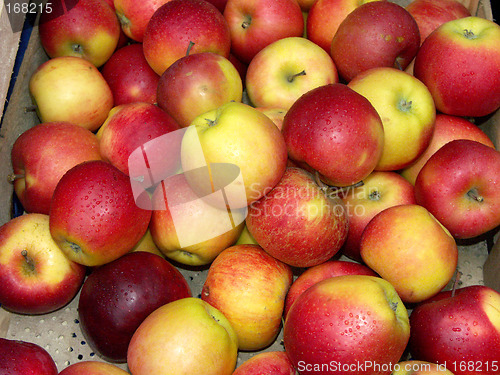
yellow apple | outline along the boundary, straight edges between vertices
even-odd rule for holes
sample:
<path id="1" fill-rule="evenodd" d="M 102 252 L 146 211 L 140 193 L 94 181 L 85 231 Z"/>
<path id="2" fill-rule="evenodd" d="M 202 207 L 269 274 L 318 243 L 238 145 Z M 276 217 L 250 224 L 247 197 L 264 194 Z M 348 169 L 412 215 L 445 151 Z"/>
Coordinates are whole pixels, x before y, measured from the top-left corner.
<path id="1" fill-rule="evenodd" d="M 76 362 L 68 366 L 61 371 L 58 375 L 126 375 L 129 373 L 113 364 L 97 361 L 82 361 L 80 362 Z"/>

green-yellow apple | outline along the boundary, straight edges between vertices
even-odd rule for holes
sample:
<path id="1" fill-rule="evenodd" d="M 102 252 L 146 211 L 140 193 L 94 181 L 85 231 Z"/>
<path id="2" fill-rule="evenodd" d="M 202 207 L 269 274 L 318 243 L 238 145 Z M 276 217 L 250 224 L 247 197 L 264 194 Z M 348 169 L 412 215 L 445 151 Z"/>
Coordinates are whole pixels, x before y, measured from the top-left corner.
<path id="1" fill-rule="evenodd" d="M 319 375 L 340 374 L 359 375 L 390 374 L 392 366 L 399 361 L 406 347 L 410 334 L 408 312 L 393 286 L 387 281 L 378 277 L 363 275 L 346 275 L 326 279 L 315 284 L 302 293 L 291 307 L 285 320 L 283 337 L 285 349 L 291 361 L 300 374 L 315 374 Z"/>
<path id="2" fill-rule="evenodd" d="M 437 110 L 450 115 L 473 117 L 485 116 L 494 112 L 500 107 L 500 26 L 492 21 L 478 17 L 472 16 L 446 22 L 440 26 L 424 41 L 415 58 L 414 75 L 428 87 L 435 101 Z"/>
<path id="3" fill-rule="evenodd" d="M 245 225 L 242 231 L 235 244 L 235 245 L 250 244 L 258 245 L 257 241 L 253 237 L 248 230 L 247 226 Z"/>
<path id="4" fill-rule="evenodd" d="M 37 344 L 28 341 L 0 338 L 0 373 L 8 375 L 58 375 L 58 370 L 55 362 L 47 350 Z"/>
<path id="5" fill-rule="evenodd" d="M 317 87 L 338 82 L 337 70 L 329 54 L 317 45 L 304 37 L 286 37 L 278 40 L 266 46 L 255 55 L 248 66 L 245 85 L 250 102 L 257 107 L 279 107 L 288 110 L 295 101 L 303 94 Z"/>
<path id="6" fill-rule="evenodd" d="M 281 131 L 282 127 L 283 121 L 284 119 L 285 114 L 286 116 L 287 109 L 282 108 L 278 107 L 254 107 L 258 110 L 262 112 L 268 116 Z"/>
<path id="7" fill-rule="evenodd" d="M 445 227 L 423 207 L 416 204 L 407 204 L 390 207 L 377 214 L 366 226 L 361 237 L 360 248 L 360 255 L 365 264 L 393 285 L 403 301 L 409 303 L 418 303 L 433 296 L 442 290 L 452 278 L 457 266 L 458 258 L 457 243 Z"/>
<path id="8" fill-rule="evenodd" d="M 264 374 L 283 375 L 298 375 L 298 373 L 284 351 L 264 351 L 258 353 L 244 361 L 241 365 L 239 365 L 233 373 L 233 375 L 260 375 Z"/>
<path id="9" fill-rule="evenodd" d="M 148 227 L 148 229 L 144 235 L 136 244 L 132 249 L 131 252 L 138 252 L 140 251 L 152 253 L 160 256 L 165 257 L 164 255 L 159 249 L 152 237 L 150 229 Z"/>
<path id="10" fill-rule="evenodd" d="M 304 20 L 301 9 L 296 0 L 228 0 L 224 12 L 224 17 L 227 21 L 230 30 L 231 40 L 231 50 L 234 55 L 243 62 L 248 64 L 258 52 L 266 46 L 277 40 L 288 37 L 299 37 L 303 35 L 304 29 Z"/>
<path id="11" fill-rule="evenodd" d="M 391 67 L 404 70 L 414 58 L 420 46 L 420 36 L 417 23 L 408 11 L 403 7 L 393 2 L 387 1 L 374 1 L 361 5 L 348 14 L 339 26 L 332 40 L 330 53 L 341 77 L 347 82 L 363 71 L 377 67 Z"/>
<path id="12" fill-rule="evenodd" d="M 445 144 L 456 139 L 468 139 L 477 141 L 491 147 L 495 147 L 490 138 L 476 125 L 465 118 L 439 113 L 436 116 L 434 130 L 429 145 L 425 150 L 412 164 L 400 171 L 401 175 L 414 185 L 418 174 L 423 166 L 434 153 Z"/>
<path id="13" fill-rule="evenodd" d="M 139 208 L 135 202 L 129 177 L 109 163 L 102 161 L 88 161 L 77 165 L 64 174 L 55 189 L 49 213 L 50 221 L 50 232 L 55 241 L 68 257 L 78 263 L 89 266 L 95 266 L 102 265 L 118 258 L 131 250 L 146 232 L 150 221 L 151 211 Z"/>
<path id="14" fill-rule="evenodd" d="M 217 309 L 199 298 L 189 297 L 168 303 L 157 309 L 144 320 L 134 334 L 129 346 L 127 358 L 127 363 L 132 375 L 143 375 L 160 374 L 167 375 L 192 374 L 219 375 L 231 375 L 236 366 L 238 351 L 238 338 L 227 318 Z"/>
<path id="15" fill-rule="evenodd" d="M 69 365 L 62 370 L 58 375 L 128 375 L 128 372 L 113 364 L 100 361 L 96 361 L 84 360 L 85 361 L 76 362 Z"/>
<path id="16" fill-rule="evenodd" d="M 346 207 L 347 214 L 349 219 L 349 231 L 345 242 L 341 250 L 342 254 L 356 261 L 362 261 L 360 254 L 360 242 L 363 231 L 370 220 L 377 214 L 386 208 L 402 204 L 415 204 L 414 189 L 412 185 L 400 175 L 393 171 L 374 171 L 368 177 L 364 179 L 362 185 L 349 189 L 342 194 L 341 197 Z"/>
<path id="17" fill-rule="evenodd" d="M 115 13 L 112 8 L 105 1 L 97 0 L 79 0 L 67 11 L 65 2 L 52 2 L 50 10 L 46 6 L 40 16 L 39 27 L 40 41 L 43 48 L 50 58 L 65 56 L 73 56 L 83 58 L 89 61 L 97 67 L 101 66 L 108 60 L 115 50 L 119 41 L 121 29 Z"/>
<path id="18" fill-rule="evenodd" d="M 433 154 L 419 172 L 415 184 L 415 194 L 417 203 L 427 208 L 450 232 L 456 238 L 471 238 L 479 236 L 499 226 L 500 222 L 500 152 L 493 148 L 472 140 L 453 140 L 443 146 Z"/>
<path id="19" fill-rule="evenodd" d="M 52 238 L 49 229 L 49 216 L 44 214 L 28 213 L 12 219 L 0 227 L 0 282 L 2 286 L 0 290 L 0 302 L 2 307 L 15 313 L 28 314 L 46 314 L 57 310 L 69 303 L 75 296 L 82 285 L 85 275 L 85 267 L 68 259 Z"/>
<path id="20" fill-rule="evenodd" d="M 367 98 L 377 111 L 382 120 L 384 131 L 384 148 L 380 159 L 375 169 L 384 171 L 399 170 L 409 165 L 421 155 L 429 144 L 434 128 L 436 113 L 433 97 L 426 86 L 413 76 L 403 71 L 389 67 L 380 67 L 363 71 L 347 84 L 353 90 Z"/>
<path id="21" fill-rule="evenodd" d="M 358 183 L 369 175 L 378 163 L 384 147 L 384 131 L 382 121 L 374 106 L 364 97 L 344 84 L 338 83 L 321 86 L 306 93 L 297 100 L 287 112 L 284 118 L 282 132 L 287 146 L 289 159 L 297 165 L 312 172 L 318 173 L 323 181 L 330 185 L 337 186 L 348 186 Z"/>
<path id="22" fill-rule="evenodd" d="M 264 349 L 274 342 L 281 328 L 281 322 L 286 295 L 293 279 L 292 268 L 268 254 L 259 245 L 234 245 L 221 252 L 210 266 L 201 294 L 201 299 L 209 303 L 223 313 L 235 331 L 238 338 L 238 349 L 246 351 L 255 351 Z"/>
<path id="23" fill-rule="evenodd" d="M 500 373 L 500 293 L 483 285 L 473 285 L 450 291 L 442 292 L 430 300 L 417 305 L 410 314 L 411 334 L 408 347 L 413 357 L 426 361 L 440 364 L 440 367 L 445 367 L 452 373 L 456 375 L 495 375 Z"/>
<path id="24" fill-rule="evenodd" d="M 26 212 L 33 212 L 49 214 L 50 204 L 55 187 L 62 175 L 72 167 L 82 162 L 90 160 L 100 160 L 99 143 L 96 136 L 88 129 L 66 122 L 52 122 L 39 124 L 25 131 L 16 139 L 11 150 L 11 159 L 13 170 L 12 178 L 15 192 Z"/>
<path id="25" fill-rule="evenodd" d="M 288 167 L 278 184 L 261 199 L 253 203 L 249 207 L 246 223 L 249 232 L 262 248 L 272 256 L 291 266 L 298 267 L 309 267 L 317 265 L 330 259 L 339 251 L 346 238 L 348 230 L 348 220 L 344 205 L 339 197 L 331 197 L 318 184 L 312 174 L 300 168 Z"/>
<path id="26" fill-rule="evenodd" d="M 29 81 L 29 91 L 41 122 L 65 121 L 79 125 L 92 131 L 97 130 L 105 120 L 113 105 L 113 95 L 109 86 L 98 69 L 90 62 L 82 58 L 70 56 L 63 56 L 50 59 L 36 68 Z"/>
<path id="27" fill-rule="evenodd" d="M 445 366 L 442 364 L 433 363 L 425 361 L 417 360 L 406 360 L 397 363 L 394 367 L 394 370 L 391 375 L 454 375 L 451 371 L 447 370 Z"/>
<path id="28" fill-rule="evenodd" d="M 231 47 L 231 38 L 228 24 L 218 9 L 212 4 L 204 0 L 170 0 L 158 8 L 152 16 L 147 25 L 143 39 L 143 48 L 145 57 L 152 69 L 160 76 L 174 62 L 185 55 L 203 52 L 213 52 L 228 58 Z"/>
<path id="29" fill-rule="evenodd" d="M 181 160 L 184 171 L 194 170 L 208 165 L 212 174 L 212 183 L 220 186 L 220 182 L 214 180 L 216 164 L 231 164 L 239 169 L 238 177 L 228 186 L 224 187 L 225 194 L 234 207 L 243 207 L 259 199 L 279 182 L 285 171 L 288 157 L 285 142 L 280 131 L 269 117 L 251 106 L 238 102 L 229 102 L 194 119 L 191 125 L 187 130 L 183 138 L 181 148 Z M 231 176 L 226 171 L 221 171 L 218 179 L 225 180 Z M 197 183 L 188 177 L 191 186 L 196 190 Z"/>
<path id="30" fill-rule="evenodd" d="M 183 127 L 187 127 L 198 116 L 231 101 L 241 102 L 243 93 L 243 83 L 238 71 L 228 58 L 212 52 L 204 52 L 185 56 L 180 58 L 167 68 L 161 76 L 157 88 L 157 100 L 158 106 L 167 112 Z"/>

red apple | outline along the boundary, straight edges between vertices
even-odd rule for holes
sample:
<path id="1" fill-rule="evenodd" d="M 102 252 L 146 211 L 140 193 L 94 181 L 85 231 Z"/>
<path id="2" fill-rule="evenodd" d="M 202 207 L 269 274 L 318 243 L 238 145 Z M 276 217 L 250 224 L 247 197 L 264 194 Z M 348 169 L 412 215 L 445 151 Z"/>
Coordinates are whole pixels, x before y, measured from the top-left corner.
<path id="1" fill-rule="evenodd" d="M 424 41 L 415 58 L 414 75 L 428 87 L 435 101 L 437 110 L 446 114 L 472 117 L 485 116 L 494 112 L 500 107 L 500 26 L 492 21 L 478 17 L 466 17 L 447 22 L 439 27 Z"/>
<path id="2" fill-rule="evenodd" d="M 97 0 L 80 0 L 68 11 L 64 2 L 52 2 L 50 8 L 44 7 L 40 17 L 39 31 L 41 44 L 46 52 L 51 58 L 63 56 L 74 56 L 86 59 L 98 67 L 104 64 L 113 53 L 117 46 L 120 36 L 120 26 L 116 15 L 111 7 L 105 1 Z"/>
<path id="3" fill-rule="evenodd" d="M 76 362 L 68 366 L 61 371 L 58 375 L 126 375 L 130 373 L 110 363 L 103 362 L 99 361 L 82 361 L 80 362 Z"/>
<path id="4" fill-rule="evenodd" d="M 0 338 L 0 373 L 7 375 L 58 375 L 58 370 L 54 361 L 50 354 L 43 348 L 35 343 L 19 340 L 12 340 L 4 338 Z"/>
<path id="5" fill-rule="evenodd" d="M 377 112 L 367 99 L 342 83 L 337 83 L 319 87 L 308 92 L 299 98 L 287 112 L 284 118 L 282 132 L 287 146 L 289 158 L 298 165 L 312 171 L 317 171 L 326 183 L 336 186 L 348 186 L 357 183 L 368 176 L 374 169 L 382 154 L 384 139 L 384 132 L 382 122 Z"/>
<path id="6" fill-rule="evenodd" d="M 55 187 L 64 173 L 72 167 L 82 162 L 92 160 L 100 160 L 99 143 L 95 135 L 88 129 L 66 122 L 51 122 L 37 125 L 23 132 L 15 141 L 11 150 L 11 158 L 13 169 L 14 190 L 24 209 L 28 212 L 33 212 L 49 214 L 50 204 Z"/>
<path id="7" fill-rule="evenodd" d="M 131 252 L 113 261 L 95 269 L 87 278 L 84 283 L 80 295 L 78 305 L 78 312 L 81 329 L 91 347 L 103 358 L 112 362 L 126 362 L 128 346 L 134 332 L 146 317 L 157 308 L 167 303 L 178 299 L 192 296 L 190 288 L 180 271 L 163 258 L 157 255 L 146 252 Z"/>
<path id="8" fill-rule="evenodd" d="M 284 351 L 265 351 L 256 354 L 243 362 L 241 365 L 236 368 L 232 375 L 261 375 L 266 373 L 276 375 L 298 375 L 298 373 Z"/>
<path id="9" fill-rule="evenodd" d="M 224 12 L 224 16 L 229 26 L 231 38 L 231 52 L 244 63 L 249 64 L 255 55 L 262 49 L 273 42 L 286 37 L 298 37 L 303 35 L 304 29 L 304 21 L 301 9 L 296 0 L 228 0 Z"/>
<path id="10" fill-rule="evenodd" d="M 117 49 L 102 68 L 101 73 L 108 84 L 112 92 L 115 106 L 135 102 L 156 103 L 156 92 L 159 79 L 159 75 L 154 72 L 145 59 L 143 51 L 142 44 L 136 43 Z"/>
<path id="11" fill-rule="evenodd" d="M 427 208 L 450 232 L 455 238 L 472 238 L 485 233 L 500 225 L 500 163 L 500 152 L 479 142 L 470 140 L 455 140 L 446 144 L 433 154 L 419 172 L 415 184 L 415 194 L 417 203 Z"/>
<path id="12" fill-rule="evenodd" d="M 143 47 L 145 57 L 149 64 L 156 73 L 160 75 L 174 62 L 185 55 L 203 52 L 213 52 L 228 58 L 231 46 L 231 39 L 228 24 L 223 16 L 214 5 L 204 0 L 171 0 L 157 9 L 149 21 L 144 34 Z"/>
<path id="13" fill-rule="evenodd" d="M 395 3 L 387 1 L 375 1 L 361 5 L 348 14 L 339 26 L 332 40 L 330 53 L 341 77 L 348 81 L 352 79 L 360 72 L 377 67 L 393 67 L 404 70 L 414 58 L 420 46 L 420 37 L 417 23 L 405 8 Z"/>
<path id="14" fill-rule="evenodd" d="M 408 347 L 413 357 L 422 360 L 438 363 L 456 375 L 491 375 L 498 374 L 500 370 L 500 293 L 490 288 L 480 285 L 474 285 L 451 291 L 443 292 L 429 301 L 425 301 L 414 308 L 410 316 L 411 334 Z"/>
<path id="15" fill-rule="evenodd" d="M 148 227 L 151 215 L 151 211 L 139 208 L 135 202 L 129 177 L 109 163 L 102 161 L 89 161 L 77 165 L 64 174 L 55 189 L 50 210 L 50 231 L 55 241 L 67 256 L 74 261 L 84 265 L 93 266 L 101 265 L 116 259 L 130 251 L 134 246 L 144 235 Z"/>
<path id="16" fill-rule="evenodd" d="M 0 227 L 0 283 L 2 287 L 0 291 L 0 303 L 3 308 L 16 313 L 25 314 L 46 314 L 57 310 L 69 303 L 75 296 L 82 285 L 85 275 L 85 267 L 68 259 L 52 238 L 49 229 L 49 215 L 34 213 L 28 213 L 10 220 Z"/>
<path id="17" fill-rule="evenodd" d="M 222 13 L 224 12 L 226 4 L 228 0 L 206 0 L 211 3 Z"/>
<path id="18" fill-rule="evenodd" d="M 277 185 L 262 198 L 249 206 L 246 224 L 251 235 L 266 252 L 285 263 L 295 267 L 309 267 L 317 265 L 330 259 L 338 252 L 345 240 L 348 229 L 348 221 L 346 212 L 341 200 L 336 197 L 331 198 L 320 187 L 310 173 L 302 169 L 288 167 Z"/>

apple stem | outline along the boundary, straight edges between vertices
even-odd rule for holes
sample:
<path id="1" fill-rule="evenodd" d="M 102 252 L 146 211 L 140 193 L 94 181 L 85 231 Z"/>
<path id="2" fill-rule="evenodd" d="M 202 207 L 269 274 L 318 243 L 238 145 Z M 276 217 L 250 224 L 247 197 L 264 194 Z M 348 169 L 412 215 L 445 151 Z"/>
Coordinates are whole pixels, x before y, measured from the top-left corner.
<path id="1" fill-rule="evenodd" d="M 457 271 L 457 274 L 455 279 L 453 285 L 451 293 L 451 297 L 454 297 L 460 278 L 462 274 L 461 272 Z"/>
<path id="2" fill-rule="evenodd" d="M 466 29 L 462 30 L 464 31 L 464 36 L 468 39 L 475 39 L 476 37 L 473 31 Z"/>
<path id="3" fill-rule="evenodd" d="M 83 48 L 81 44 L 73 44 L 72 46 L 72 50 L 76 53 L 81 54 L 83 52 Z"/>
<path id="4" fill-rule="evenodd" d="M 190 41 L 186 52 L 186 56 L 190 56 L 189 55 L 192 49 L 195 44 L 193 41 Z"/>
<path id="5" fill-rule="evenodd" d="M 399 106 L 399 107 L 401 110 L 406 112 L 410 110 L 412 106 L 412 101 L 408 101 L 405 99 L 404 99 L 400 101 Z"/>
<path id="6" fill-rule="evenodd" d="M 247 29 L 251 24 L 251 18 L 250 16 L 246 16 L 244 21 L 242 22 L 241 26 L 243 29 Z"/>
<path id="7" fill-rule="evenodd" d="M 8 182 L 12 183 L 16 180 L 18 179 L 25 178 L 25 174 L 19 174 L 11 173 L 13 174 L 9 174 L 7 178 Z"/>
<path id="8" fill-rule="evenodd" d="M 32 258 L 28 256 L 28 254 L 27 250 L 23 250 L 22 249 L 21 254 L 24 258 L 28 266 L 31 271 L 34 271 L 35 269 L 34 263 Z"/>
<path id="9" fill-rule="evenodd" d="M 35 105 L 31 105 L 33 106 L 28 106 L 24 108 L 25 113 L 31 112 L 35 112 L 37 108 L 37 106 Z"/>
<path id="10" fill-rule="evenodd" d="M 288 82 L 293 82 L 296 77 L 301 76 L 305 76 L 306 74 L 305 70 L 304 70 L 300 72 L 295 74 L 288 77 Z"/>
<path id="11" fill-rule="evenodd" d="M 472 189 L 467 192 L 467 196 L 472 199 L 480 203 L 483 202 L 484 199 L 483 196 L 479 195 L 477 189 Z"/>

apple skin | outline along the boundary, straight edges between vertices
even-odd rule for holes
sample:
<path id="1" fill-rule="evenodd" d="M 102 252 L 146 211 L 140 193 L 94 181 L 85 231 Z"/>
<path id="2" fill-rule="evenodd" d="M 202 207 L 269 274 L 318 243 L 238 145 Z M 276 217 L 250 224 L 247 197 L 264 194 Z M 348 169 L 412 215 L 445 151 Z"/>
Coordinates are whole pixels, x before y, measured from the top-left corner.
<path id="1" fill-rule="evenodd" d="M 425 361 L 415 360 L 406 360 L 398 363 L 396 368 L 391 375 L 454 375 L 451 371 L 447 370 L 445 366 L 442 364 L 433 363 Z"/>
<path id="2" fill-rule="evenodd" d="M 54 193 L 49 214 L 50 218 L 50 231 L 53 238 L 69 259 L 81 264 L 89 266 L 95 266 L 102 265 L 118 258 L 131 250 L 147 231 L 151 216 L 151 211 L 139 208 L 135 202 L 129 177 L 109 163 L 102 161 L 89 161 L 77 165 L 64 174 L 57 185 Z"/>
<path id="3" fill-rule="evenodd" d="M 86 271 L 85 267 L 68 259 L 51 237 L 49 229 L 49 216 L 44 214 L 28 213 L 10 220 L 0 227 L 0 280 L 2 287 L 0 291 L 0 302 L 3 308 L 12 312 L 22 314 L 46 314 L 58 310 L 70 302 L 78 292 L 83 282 Z M 26 255 L 22 254 L 25 249 Z"/>
<path id="4" fill-rule="evenodd" d="M 152 69 L 160 76 L 174 62 L 187 54 L 193 54 L 203 52 L 213 52 L 228 58 L 230 53 L 231 45 L 231 38 L 228 24 L 223 16 L 214 5 L 204 0 L 170 0 L 155 11 L 146 28 L 143 40 L 143 49 L 145 57 Z"/>
<path id="5" fill-rule="evenodd" d="M 156 94 L 158 83 L 160 76 L 154 72 L 145 59 L 143 51 L 142 44 L 137 43 L 124 46 L 116 50 L 102 67 L 101 72 L 112 92 L 114 101 L 114 106 L 136 102 L 142 102 L 156 104 L 157 99 Z"/>
<path id="6" fill-rule="evenodd" d="M 182 57 L 168 67 L 161 76 L 157 88 L 157 100 L 158 106 L 167 112 L 183 127 L 187 127 L 198 116 L 231 101 L 242 102 L 243 84 L 239 72 L 227 57 L 211 52 L 203 52 Z"/>
<path id="7" fill-rule="evenodd" d="M 82 58 L 70 56 L 64 56 L 50 59 L 36 68 L 29 80 L 29 91 L 41 122 L 50 122 L 63 121 L 73 123 L 94 132 L 102 125 L 113 105 L 113 95 L 109 86 L 98 69 L 90 62 Z"/>
<path id="8" fill-rule="evenodd" d="M 283 123 L 284 117 L 286 115 L 287 109 L 282 108 L 278 107 L 255 107 L 255 110 L 256 109 L 267 115 L 274 123 L 278 128 L 281 131 Z"/>
<path id="9" fill-rule="evenodd" d="M 103 160 L 108 161 L 122 172 L 129 176 L 129 158 L 134 151 L 149 141 L 169 133 L 179 130 L 180 126 L 170 115 L 154 104 L 141 102 L 135 102 L 114 107 L 110 112 L 107 119 L 99 129 L 96 135 L 99 141 L 99 149 L 102 156 Z"/>
<path id="10" fill-rule="evenodd" d="M 68 366 L 61 371 L 58 375 L 128 375 L 129 373 L 113 364 L 99 361 L 82 361 L 80 362 L 76 362 Z"/>
<path id="11" fill-rule="evenodd" d="M 0 338 L 0 373 L 8 375 L 58 375 L 58 370 L 56 364 L 50 354 L 43 348 L 35 343 L 19 340 L 12 340 L 4 338 Z"/>
<path id="12" fill-rule="evenodd" d="M 304 29 L 304 19 L 299 4 L 294 0 L 228 0 L 224 12 L 224 16 L 229 26 L 231 38 L 231 50 L 234 55 L 244 63 L 249 64 L 255 55 L 266 46 L 277 40 L 288 37 L 299 37 L 303 35 Z"/>
<path id="13" fill-rule="evenodd" d="M 267 351 L 258 353 L 246 360 L 239 366 L 236 369 L 233 373 L 233 375 L 260 375 L 264 374 L 283 375 L 298 375 L 298 373 L 290 361 L 285 351 Z"/>
<path id="14" fill-rule="evenodd" d="M 434 129 L 436 111 L 432 95 L 426 86 L 413 76 L 403 71 L 390 67 L 377 67 L 363 71 L 347 84 L 350 88 L 367 98 L 381 117 L 384 129 L 384 149 L 375 170 L 382 171 L 393 171 L 401 169 L 409 165 L 420 156 L 429 145 Z"/>
<path id="15" fill-rule="evenodd" d="M 66 11 L 66 5 L 61 2 L 52 2 L 50 13 L 45 10 L 49 8 L 43 7 L 45 11 L 41 13 L 39 27 L 40 41 L 45 51 L 51 58 L 65 56 L 73 56 L 83 58 L 89 61 L 97 67 L 102 66 L 109 58 L 117 47 L 121 30 L 118 20 L 112 8 L 105 1 L 97 0 L 79 0 L 70 10 Z M 53 13 L 60 16 L 54 17 Z"/>
<path id="16" fill-rule="evenodd" d="M 341 200 L 335 197 L 331 198 L 324 192 L 316 182 L 312 174 L 300 168 L 288 167 L 278 184 L 261 199 L 250 205 L 246 222 L 249 232 L 261 247 L 272 256 L 293 267 L 309 267 L 317 265 L 330 259 L 339 251 L 346 238 L 348 230 L 348 218 Z"/>
<path id="17" fill-rule="evenodd" d="M 436 29 L 422 44 L 416 56 L 414 66 L 414 75 L 426 85 L 432 94 L 438 111 L 451 115 L 470 117 L 476 117 L 485 116 L 494 112 L 500 107 L 500 46 L 500 26 L 492 21 L 478 17 L 466 17 L 447 22 Z"/>
<path id="18" fill-rule="evenodd" d="M 192 296 L 190 288 L 182 274 L 175 267 L 162 257 L 146 252 L 131 252 L 111 262 L 97 268 L 92 271 L 83 284 L 79 298 L 78 311 L 81 329 L 91 347 L 103 358 L 111 362 L 126 362 L 128 346 L 133 334 L 145 318 L 156 309 L 167 303 L 178 299 Z"/>
<path id="19" fill-rule="evenodd" d="M 339 26 L 346 16 L 359 6 L 372 1 L 380 1 L 378 0 L 315 0 L 311 6 L 307 14 L 307 21 L 306 26 L 307 38 L 322 48 L 330 54 L 332 40 Z"/>
<path id="20" fill-rule="evenodd" d="M 15 192 L 25 210 L 31 212 L 49 214 L 50 204 L 55 187 L 63 174 L 73 166 L 85 161 L 102 159 L 99 150 L 99 143 L 95 135 L 88 129 L 66 122 L 53 122 L 39 124 L 23 132 L 15 141 L 11 150 L 11 160 L 13 169 L 14 185 Z"/>
<path id="21" fill-rule="evenodd" d="M 285 319 L 292 305 L 301 294 L 310 287 L 318 282 L 328 278 L 346 275 L 360 275 L 377 276 L 376 273 L 365 265 L 355 262 L 340 260 L 330 260 L 315 266 L 308 268 L 295 279 L 288 292 L 286 298 L 284 312 Z"/>
<path id="22" fill-rule="evenodd" d="M 420 46 L 420 37 L 417 23 L 405 8 L 395 3 L 388 1 L 374 1 L 361 5 L 348 14 L 339 26 L 332 40 L 330 53 L 341 77 L 348 82 L 361 72 L 376 67 L 392 67 L 404 70 L 414 58 Z"/>
<path id="23" fill-rule="evenodd" d="M 220 311 L 209 304 L 198 298 L 191 297 L 177 300 L 162 306 L 149 315 L 141 324 L 134 334 L 129 346 L 127 360 L 128 366 L 132 374 L 137 375 L 162 374 L 167 375 L 190 374 L 223 375 L 231 375 L 236 365 L 238 352 L 238 343 L 236 333 L 225 316 Z"/>
<path id="24" fill-rule="evenodd" d="M 360 244 L 360 254 L 364 263 L 382 277 L 391 283 L 405 303 L 418 303 L 433 296 L 442 290 L 452 278 L 457 266 L 458 258 L 458 250 L 455 240 L 442 224 L 423 207 L 416 204 L 407 204 L 390 207 L 380 212 L 368 223 L 363 232 Z"/>
<path id="25" fill-rule="evenodd" d="M 419 359 L 445 365 L 454 375 L 491 375 L 498 374 L 500 353 L 500 294 L 496 291 L 483 285 L 474 285 L 456 289 L 453 296 L 451 291 L 442 292 L 434 298 L 418 305 L 411 311 L 410 322 L 412 329 L 408 347 L 412 355 Z"/>
<path id="26" fill-rule="evenodd" d="M 477 237 L 500 225 L 500 191 L 498 187 L 500 183 L 500 152 L 479 142 L 470 140 L 453 140 L 443 146 L 433 154 L 419 172 L 415 184 L 415 195 L 417 203 L 427 208 L 450 232 L 456 238 L 464 239 Z"/>
<path id="27" fill-rule="evenodd" d="M 308 39 L 301 37 L 288 37 L 273 42 L 265 47 L 256 54 L 248 66 L 246 77 L 246 88 L 250 102 L 256 107 L 280 107 L 288 110 L 291 106 L 300 96 L 317 87 L 338 82 L 337 70 L 329 54 Z M 280 61 L 279 65 L 275 61 Z"/>
<path id="28" fill-rule="evenodd" d="M 342 254 L 358 262 L 362 262 L 360 251 L 360 242 L 363 231 L 371 219 L 377 214 L 387 208 L 402 204 L 416 204 L 413 186 L 399 174 L 393 171 L 374 171 L 368 177 L 363 180 L 363 185 L 349 189 L 341 195 L 343 201 L 346 208 L 349 219 L 349 231 L 345 242 L 341 250 Z"/>
<path id="29" fill-rule="evenodd" d="M 491 147 L 495 147 L 490 138 L 476 125 L 464 118 L 455 116 L 438 113 L 435 120 L 434 129 L 429 145 L 425 150 L 412 164 L 400 171 L 400 174 L 411 183 L 414 185 L 418 174 L 423 166 L 431 156 L 441 147 L 445 144 L 453 140 L 460 139 L 467 139 L 476 141 Z"/>
<path id="30" fill-rule="evenodd" d="M 378 277 L 362 275 L 346 275 L 326 279 L 315 284 L 302 293 L 290 309 L 285 320 L 283 337 L 285 349 L 291 361 L 300 374 L 390 374 L 391 370 L 382 371 L 368 365 L 389 366 L 398 362 L 406 347 L 410 334 L 410 329 L 407 310 L 392 285 L 387 281 Z M 362 368 L 357 367 L 361 362 Z M 323 367 L 328 365 L 328 370 Z"/>
<path id="31" fill-rule="evenodd" d="M 303 168 L 313 172 L 317 171 L 325 183 L 335 186 L 349 186 L 357 183 L 368 176 L 374 170 L 382 154 L 384 143 L 384 133 L 382 121 L 376 110 L 367 99 L 344 84 L 337 83 L 319 87 L 311 90 L 299 98 L 286 113 L 283 123 L 282 133 L 286 143 L 289 157 L 294 163 Z"/>

